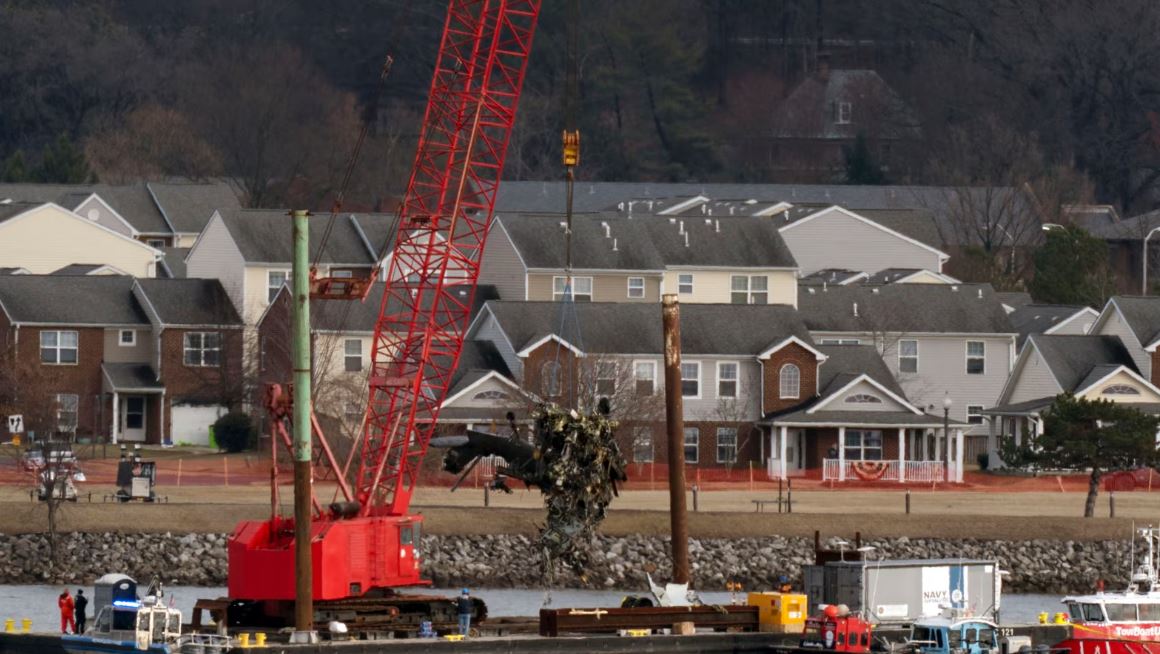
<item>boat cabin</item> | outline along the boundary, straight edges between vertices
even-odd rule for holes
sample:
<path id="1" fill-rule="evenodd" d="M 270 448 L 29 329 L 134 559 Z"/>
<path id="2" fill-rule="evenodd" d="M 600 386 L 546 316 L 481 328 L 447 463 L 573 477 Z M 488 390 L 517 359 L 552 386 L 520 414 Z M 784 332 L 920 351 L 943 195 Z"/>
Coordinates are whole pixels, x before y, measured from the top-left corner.
<path id="1" fill-rule="evenodd" d="M 954 652 L 966 652 L 970 654 L 980 654 L 993 651 L 999 651 L 997 625 L 991 621 L 974 618 L 957 618 L 935 617 L 916 621 L 911 628 L 910 644 L 916 645 L 921 654 L 950 654 Z"/>
<path id="2" fill-rule="evenodd" d="M 116 600 L 112 604 L 102 608 L 94 621 L 92 628 L 87 631 L 85 635 L 91 638 L 118 642 L 131 642 L 141 649 L 147 649 L 151 644 L 164 643 L 176 643 L 181 635 L 182 616 L 179 610 L 155 604 L 142 604 L 136 601 Z"/>
<path id="3" fill-rule="evenodd" d="M 1139 622 L 1160 623 L 1160 593 L 1134 594 L 1122 593 L 1102 594 L 1064 597 L 1063 602 L 1067 606 L 1070 622 L 1074 624 L 1141 623 Z"/>

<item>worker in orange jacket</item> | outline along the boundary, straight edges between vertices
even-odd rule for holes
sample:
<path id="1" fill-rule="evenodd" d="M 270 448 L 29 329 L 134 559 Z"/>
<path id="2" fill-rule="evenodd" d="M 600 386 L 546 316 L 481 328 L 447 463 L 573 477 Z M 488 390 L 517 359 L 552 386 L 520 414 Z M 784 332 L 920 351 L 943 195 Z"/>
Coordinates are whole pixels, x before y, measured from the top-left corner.
<path id="1" fill-rule="evenodd" d="M 76 633 L 76 625 L 74 615 L 75 604 L 73 599 L 66 587 L 58 598 L 58 606 L 60 610 L 61 618 L 61 633 Z"/>

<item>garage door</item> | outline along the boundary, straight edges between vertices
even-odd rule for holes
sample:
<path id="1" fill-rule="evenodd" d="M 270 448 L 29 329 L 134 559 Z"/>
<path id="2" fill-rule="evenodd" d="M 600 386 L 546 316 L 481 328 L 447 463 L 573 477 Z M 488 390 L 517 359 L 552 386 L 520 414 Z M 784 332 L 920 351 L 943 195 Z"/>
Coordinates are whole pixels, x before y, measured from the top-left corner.
<path id="1" fill-rule="evenodd" d="M 227 407 L 216 405 L 175 405 L 172 409 L 172 443 L 177 444 L 185 443 L 202 446 L 210 445 L 209 434 L 211 425 L 222 415 L 227 412 Z"/>

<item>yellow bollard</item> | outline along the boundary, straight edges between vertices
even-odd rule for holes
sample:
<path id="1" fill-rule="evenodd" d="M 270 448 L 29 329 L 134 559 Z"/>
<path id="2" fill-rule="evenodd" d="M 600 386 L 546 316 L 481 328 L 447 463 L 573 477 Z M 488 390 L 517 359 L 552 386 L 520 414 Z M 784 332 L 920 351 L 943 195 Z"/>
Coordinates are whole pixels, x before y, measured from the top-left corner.
<path id="1" fill-rule="evenodd" d="M 263 632 L 259 632 L 255 634 L 256 640 L 256 647 L 266 647 L 266 634 Z"/>
<path id="2" fill-rule="evenodd" d="M 1054 620 L 1055 624 L 1068 624 L 1068 614 L 1064 612 L 1057 612 L 1054 616 Z"/>
<path id="3" fill-rule="evenodd" d="M 1048 612 L 1040 612 L 1038 615 L 1039 624 L 1043 625 L 1048 624 L 1048 619 L 1049 615 Z"/>
<path id="4" fill-rule="evenodd" d="M 246 633 L 240 633 L 238 636 L 239 640 L 239 644 L 241 648 L 250 648 L 250 634 Z"/>
<path id="5" fill-rule="evenodd" d="M 15 619 L 5 619 L 5 627 L 4 629 L 6 633 L 15 633 Z"/>
<path id="6" fill-rule="evenodd" d="M 21 622 L 21 632 L 25 634 L 31 633 L 32 624 L 32 620 L 28 618 L 24 618 Z"/>

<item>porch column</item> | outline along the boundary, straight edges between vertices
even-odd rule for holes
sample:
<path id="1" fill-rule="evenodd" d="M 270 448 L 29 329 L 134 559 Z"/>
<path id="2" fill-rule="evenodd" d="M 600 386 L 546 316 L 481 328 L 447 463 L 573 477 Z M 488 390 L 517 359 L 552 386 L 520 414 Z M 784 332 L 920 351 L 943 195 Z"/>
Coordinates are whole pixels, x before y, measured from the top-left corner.
<path id="1" fill-rule="evenodd" d="M 845 481 L 845 457 L 844 453 L 845 431 L 845 427 L 838 427 L 838 441 L 837 445 L 839 466 L 838 481 Z"/>
<path id="2" fill-rule="evenodd" d="M 1037 438 L 1043 435 L 1044 431 L 1044 421 L 1041 417 L 1037 416 L 1034 419 L 1034 436 Z"/>
<path id="3" fill-rule="evenodd" d="M 789 437 L 790 429 L 783 425 L 778 432 L 777 437 L 781 439 L 781 443 L 778 443 L 778 448 L 782 448 L 778 451 L 778 455 L 782 463 L 782 479 L 785 479 L 785 472 L 789 469 L 789 464 L 785 462 L 786 453 L 789 449 L 785 442 Z"/>
<path id="4" fill-rule="evenodd" d="M 111 413 L 112 417 L 112 422 L 111 426 L 110 437 L 112 444 L 116 444 L 119 440 L 118 436 L 119 416 L 119 393 L 114 389 L 112 396 L 112 409 Z"/>
<path id="5" fill-rule="evenodd" d="M 898 478 L 899 483 L 905 483 L 906 454 L 906 436 L 907 430 L 904 428 L 898 428 L 899 467 Z"/>
<path id="6" fill-rule="evenodd" d="M 956 460 L 955 475 L 955 481 L 959 483 L 963 482 L 964 463 L 963 459 L 964 453 L 964 431 L 958 428 L 955 432 L 956 443 L 955 456 Z"/>
<path id="7" fill-rule="evenodd" d="M 998 446 L 996 438 L 996 421 L 1003 419 L 999 416 L 990 416 L 988 419 L 988 428 L 989 428 L 987 445 L 988 461 L 988 468 L 996 467 L 998 456 Z"/>
<path id="8" fill-rule="evenodd" d="M 165 424 L 165 403 L 166 395 L 163 389 L 159 401 L 159 419 L 160 443 L 164 445 L 172 442 L 168 436 Z"/>
<path id="9" fill-rule="evenodd" d="M 1022 433 L 1023 423 L 1025 419 L 1022 417 L 1017 417 L 1013 419 L 1014 425 L 1015 442 L 1016 446 L 1022 446 Z"/>
<path id="10" fill-rule="evenodd" d="M 942 443 L 943 439 L 946 435 L 943 430 L 937 430 L 934 437 L 934 461 L 943 461 L 942 452 Z"/>
<path id="11" fill-rule="evenodd" d="M 924 430 L 921 434 L 921 456 L 923 461 L 929 461 L 929 449 L 928 451 L 930 437 L 930 433 Z"/>

